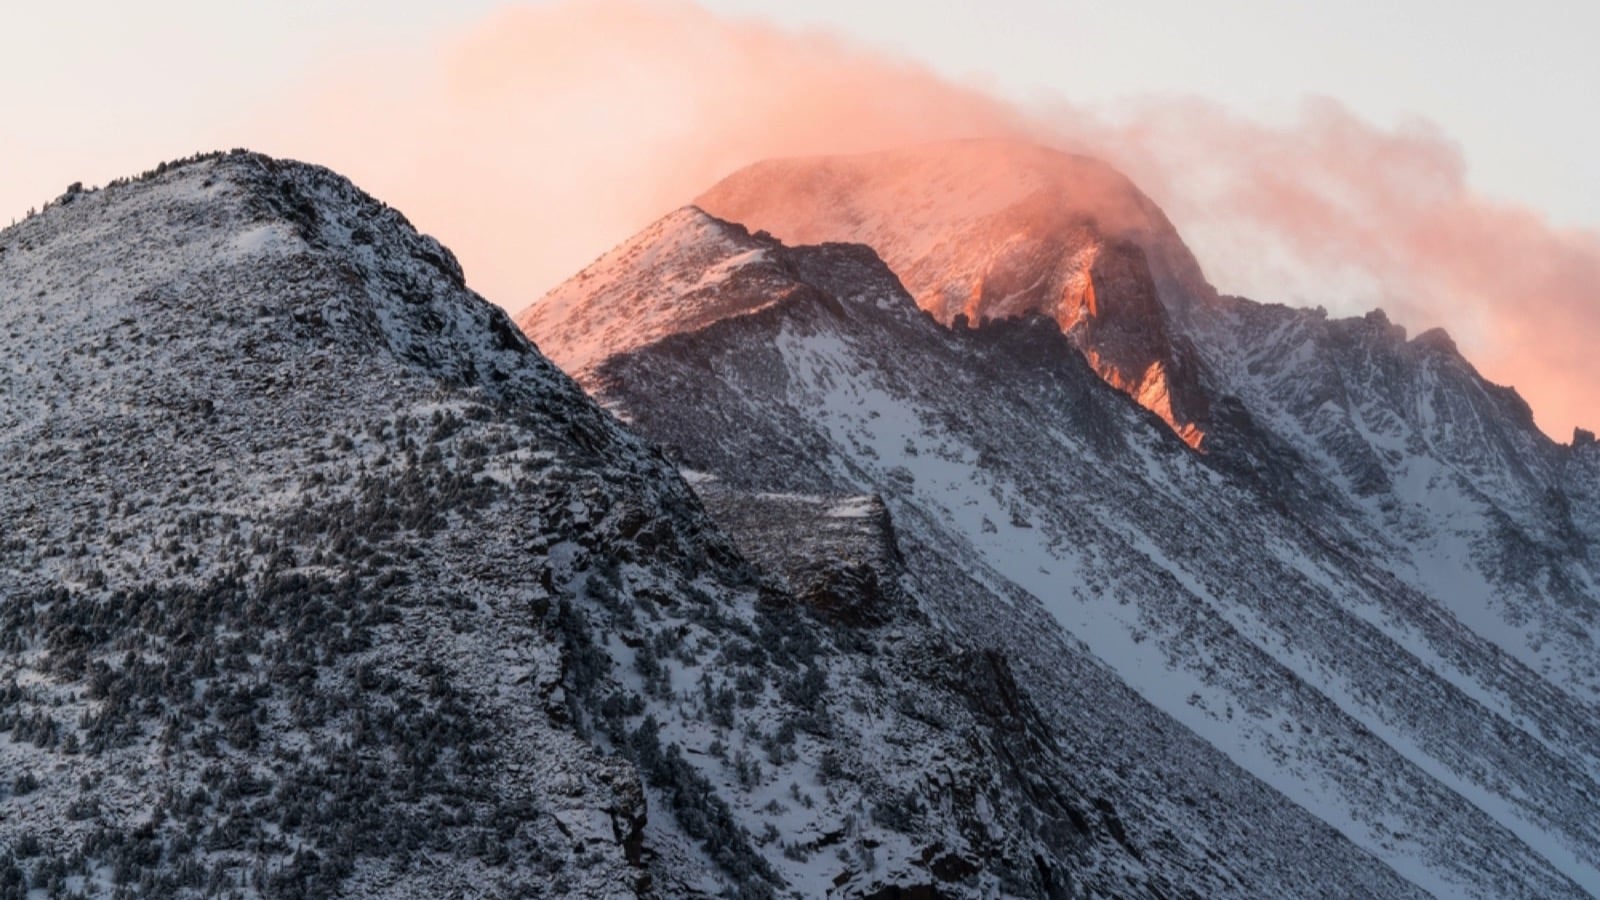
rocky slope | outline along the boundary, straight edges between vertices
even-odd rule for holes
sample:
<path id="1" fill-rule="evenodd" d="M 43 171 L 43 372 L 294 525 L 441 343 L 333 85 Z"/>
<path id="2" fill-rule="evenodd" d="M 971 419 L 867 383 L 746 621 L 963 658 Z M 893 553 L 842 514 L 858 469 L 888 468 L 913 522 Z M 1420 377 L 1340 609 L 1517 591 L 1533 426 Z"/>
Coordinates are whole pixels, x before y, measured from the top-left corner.
<path id="1" fill-rule="evenodd" d="M 190 160 L 96 192 L 71 191 L 41 214 L 0 233 L 0 394 L 0 705 L 0 896 L 996 896 L 1178 895 L 1184 872 L 1144 860 L 1139 836 L 1089 774 L 1065 771 L 1056 732 L 998 652 L 950 633 L 926 613 L 882 508 L 869 499 L 774 498 L 703 484 L 724 529 L 659 450 L 626 432 L 531 346 L 502 313 L 469 291 L 451 253 L 330 171 L 237 151 Z"/>
<path id="2" fill-rule="evenodd" d="M 1472 549 L 1454 576 L 1497 599 L 1488 610 L 1534 616 L 1515 594 L 1495 590 L 1534 572 L 1554 623 L 1583 623 L 1596 595 L 1591 582 L 1595 486 L 1592 448 L 1559 449 L 1538 435 L 1510 392 L 1487 385 L 1435 334 L 1407 342 L 1377 319 L 1338 322 L 1228 298 L 1164 299 L 1169 325 L 1192 341 L 1210 414 L 1206 453 L 1192 453 L 1161 422 L 1109 387 L 1086 355 L 1082 330 L 1051 315 L 942 324 L 910 276 L 862 245 L 793 247 L 686 209 L 556 291 L 567 311 L 522 317 L 534 339 L 560 347 L 576 309 L 593 322 L 620 322 L 655 303 L 655 342 L 625 347 L 578 370 L 585 387 L 685 463 L 748 491 L 881 495 L 896 524 L 909 578 L 937 623 L 1002 649 L 1054 728 L 1069 771 L 1091 771 L 1148 865 L 1166 867 L 1204 896 L 1390 895 L 1419 890 L 1442 896 L 1578 896 L 1600 890 L 1600 727 L 1578 663 L 1589 636 L 1568 626 L 1561 670 L 1462 610 L 1462 598 L 1417 561 L 1454 533 Z M 721 321 L 671 324 L 679 284 L 719 298 Z M 721 274 L 754 252 L 787 283 L 740 283 Z M 922 221 L 926 201 L 903 211 L 907 237 L 937 248 L 947 233 Z M 832 184 L 832 160 L 777 186 Z M 689 222 L 700 254 L 651 255 L 656 244 L 680 248 Z M 865 236 L 895 244 L 898 227 L 886 212 Z M 854 183 L 852 197 L 900 196 L 869 181 Z M 1483 519 L 1449 519 L 1461 508 L 1484 509 Z"/>

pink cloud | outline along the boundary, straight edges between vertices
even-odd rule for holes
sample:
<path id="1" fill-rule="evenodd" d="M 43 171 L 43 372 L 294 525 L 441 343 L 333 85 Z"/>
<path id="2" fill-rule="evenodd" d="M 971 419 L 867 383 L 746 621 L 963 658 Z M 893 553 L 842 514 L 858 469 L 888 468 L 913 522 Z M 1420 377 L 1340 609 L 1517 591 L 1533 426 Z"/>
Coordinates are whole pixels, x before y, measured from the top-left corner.
<path id="1" fill-rule="evenodd" d="M 456 249 L 481 292 L 511 309 L 522 307 L 620 241 L 746 162 L 771 156 L 878 149 L 911 141 L 1021 132 L 1022 117 L 978 92 L 944 83 L 916 65 L 885 59 L 826 34 L 792 34 L 755 23 L 724 20 L 688 4 L 599 0 L 510 9 L 435 46 L 337 63 L 258 123 L 255 143 L 267 150 L 315 160 L 339 169 L 401 208 Z"/>
<path id="2" fill-rule="evenodd" d="M 1414 331 L 1439 325 L 1448 328 L 1487 378 L 1514 385 L 1530 401 L 1540 425 L 1553 435 L 1569 436 L 1574 425 L 1595 425 L 1594 391 L 1600 383 L 1600 268 L 1600 233 L 1554 227 L 1534 211 L 1482 197 L 1470 189 L 1460 149 L 1421 121 L 1388 130 L 1373 127 L 1331 101 L 1310 101 L 1289 126 L 1273 127 L 1231 115 L 1213 104 L 1152 100 L 1115 127 L 1103 125 L 1080 139 L 1108 147 L 1110 156 L 1165 204 L 1178 225 L 1199 219 L 1209 233 L 1200 254 L 1213 280 L 1226 290 L 1245 282 L 1294 281 L 1305 299 L 1348 309 L 1352 301 L 1338 295 L 1354 283 L 1357 304 L 1379 303 Z M 1292 272 L 1251 270 L 1262 258 L 1279 261 Z"/>
<path id="3" fill-rule="evenodd" d="M 1594 418 L 1587 398 L 1600 388 L 1600 319 L 1600 236 L 1552 228 L 1539 214 L 1474 195 L 1460 151 L 1424 122 L 1383 130 L 1328 101 L 1312 102 L 1291 125 L 1270 126 L 1193 99 L 1146 100 L 1103 119 L 1066 105 L 1025 110 L 830 34 L 788 32 L 759 22 L 723 19 L 687 3 L 600 0 L 513 8 L 432 45 L 337 61 L 254 122 L 245 137 L 263 150 L 322 162 L 348 174 L 455 248 L 477 289 L 514 312 L 646 224 L 744 164 L 768 157 L 863 151 L 957 137 L 1030 137 L 1104 157 L 1130 174 L 1177 222 L 1219 288 L 1270 301 L 1322 303 L 1347 314 L 1378 302 L 1409 328 L 1446 325 L 1489 378 L 1516 386 L 1532 403 L 1542 427 L 1557 435 Z"/>

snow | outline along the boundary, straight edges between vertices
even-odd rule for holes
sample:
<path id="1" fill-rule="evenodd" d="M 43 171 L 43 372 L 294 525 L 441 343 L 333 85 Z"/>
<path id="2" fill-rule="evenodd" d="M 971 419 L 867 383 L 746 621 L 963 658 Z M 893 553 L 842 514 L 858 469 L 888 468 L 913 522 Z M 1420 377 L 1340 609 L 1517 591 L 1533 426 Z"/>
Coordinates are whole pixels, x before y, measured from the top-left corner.
<path id="1" fill-rule="evenodd" d="M 227 251 L 230 255 L 241 258 L 285 253 L 296 241 L 293 231 L 283 223 L 269 222 L 240 230 L 228 243 Z"/>

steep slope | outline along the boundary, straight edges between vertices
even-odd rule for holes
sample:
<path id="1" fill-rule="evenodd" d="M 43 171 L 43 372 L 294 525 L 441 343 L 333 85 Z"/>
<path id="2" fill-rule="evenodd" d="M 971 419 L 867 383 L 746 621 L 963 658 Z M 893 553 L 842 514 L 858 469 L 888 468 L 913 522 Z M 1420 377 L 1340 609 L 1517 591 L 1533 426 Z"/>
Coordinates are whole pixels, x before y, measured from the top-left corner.
<path id="1" fill-rule="evenodd" d="M 1216 374 L 1274 434 L 1299 450 L 1306 467 L 1328 482 L 1371 527 L 1395 544 L 1388 567 L 1398 577 L 1434 598 L 1454 617 L 1589 705 L 1600 699 L 1600 529 L 1594 525 L 1596 481 L 1582 463 L 1585 448 L 1556 446 L 1537 429 L 1526 404 L 1513 390 L 1486 382 L 1442 330 L 1430 331 L 1410 339 L 1379 310 L 1359 319 L 1331 320 L 1317 310 L 1297 310 L 1230 298 L 1197 330 Z"/>
<path id="2" fill-rule="evenodd" d="M 1150 417 L 1106 387 L 1049 319 L 988 322 L 984 327 L 945 329 L 924 313 L 869 248 L 842 245 L 790 248 L 757 234 L 765 260 L 791 271 L 794 284 L 728 302 L 744 312 L 705 327 L 683 329 L 584 370 L 584 384 L 647 435 L 672 447 L 684 462 L 750 491 L 881 494 L 897 525 L 910 577 L 936 620 L 1004 650 L 1062 739 L 1069 770 L 1093 772 L 1093 787 L 1114 804 L 1146 863 L 1206 896 L 1400 895 L 1410 886 L 1445 896 L 1577 896 L 1600 887 L 1600 764 L 1594 711 L 1449 616 L 1446 605 L 1393 573 L 1405 549 L 1338 487 L 1305 472 L 1292 442 L 1267 434 L 1283 452 L 1246 466 L 1238 456 L 1189 454 Z M 695 272 L 610 271 L 579 277 L 594 286 L 647 283 L 655 276 L 700 285 Z M 1287 502 L 1309 478 L 1320 499 L 1315 508 Z M 615 308 L 603 287 L 588 295 L 595 309 Z M 704 272 L 723 264 L 716 250 Z M 1170 838 L 1140 842 L 1166 828 Z"/>
<path id="3" fill-rule="evenodd" d="M 52 209 L 0 234 L 0 328 L 8 338 L 0 427 L 8 532 L 0 557 L 4 790 L 0 839 L 8 875 L 57 890 L 324 895 L 336 889 L 397 895 L 559 881 L 578 894 L 603 896 L 644 876 L 627 843 L 643 812 L 642 785 L 631 767 L 554 724 L 539 706 L 563 659 L 534 605 L 570 593 L 575 566 L 540 588 L 541 563 L 525 545 L 578 536 L 562 520 L 597 503 L 631 501 L 667 515 L 674 552 L 701 557 L 688 495 L 656 477 L 644 447 L 622 436 L 486 304 L 470 295 L 450 254 L 329 172 L 237 153 L 171 168 L 94 193 L 68 193 Z M 459 528 L 481 519 L 548 524 L 475 537 L 470 554 L 453 548 Z M 652 578 L 686 578 L 669 564 L 653 566 Z"/>
<path id="4" fill-rule="evenodd" d="M 568 373 L 584 372 L 608 356 L 640 347 L 676 331 L 695 329 L 777 300 L 796 285 L 780 265 L 766 255 L 764 244 L 740 229 L 733 229 L 690 206 L 659 220 L 637 236 L 613 249 L 579 276 L 522 313 L 516 322 L 526 332 L 544 335 L 540 349 Z"/>
<path id="5" fill-rule="evenodd" d="M 1193 349 L 1177 334 L 1172 322 L 1215 297 L 1193 258 L 1161 211 L 1122 175 L 1100 161 L 1022 143 L 999 141 L 966 141 L 854 156 L 765 161 L 738 171 L 696 199 L 696 204 L 716 216 L 769 232 L 791 244 L 853 242 L 871 245 L 900 277 L 919 305 L 948 326 L 961 317 L 970 323 L 1035 314 L 1055 319 L 1101 376 L 1165 420 L 1193 447 L 1201 444 L 1209 411 Z"/>
<path id="6" fill-rule="evenodd" d="M 889 551 L 866 552 L 836 577 L 828 573 L 849 529 L 812 548 L 790 539 L 783 560 L 766 562 L 758 539 L 747 561 L 660 452 L 624 431 L 525 341 L 502 313 L 469 291 L 450 253 L 332 172 L 241 152 L 189 160 L 95 192 L 76 191 L 0 236 L 0 332 L 7 336 L 0 427 L 0 773 L 0 892 L 217 896 L 684 895 L 789 896 L 1173 895 L 1172 883 L 1140 862 L 1112 809 L 1066 789 L 1050 731 L 1002 657 L 966 649 L 926 618 Z M 865 516 L 874 547 L 893 546 L 882 517 Z"/>

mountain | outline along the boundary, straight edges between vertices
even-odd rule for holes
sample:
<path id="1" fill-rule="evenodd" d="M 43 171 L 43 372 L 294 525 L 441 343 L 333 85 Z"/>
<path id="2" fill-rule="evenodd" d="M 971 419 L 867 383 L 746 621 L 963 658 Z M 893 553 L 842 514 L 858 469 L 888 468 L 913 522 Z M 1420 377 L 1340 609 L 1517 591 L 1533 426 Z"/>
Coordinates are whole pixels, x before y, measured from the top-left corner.
<path id="1" fill-rule="evenodd" d="M 1163 217 L 1105 167 L 1059 154 L 991 144 L 949 144 L 859 158 L 778 161 L 749 168 L 633 239 L 523 314 L 519 323 L 563 365 L 584 321 L 629 334 L 628 321 L 648 316 L 648 335 L 589 355 L 573 371 L 591 394 L 686 466 L 750 493 L 878 494 L 894 521 L 911 588 L 949 631 L 1003 653 L 1053 729 L 1063 766 L 1114 804 L 1138 855 L 1204 896 L 1582 896 L 1600 892 L 1600 738 L 1593 679 L 1599 453 L 1591 442 L 1564 448 L 1541 436 L 1515 392 L 1485 382 L 1440 331 L 1409 339 L 1379 313 L 1348 321 L 1211 293 Z M 1100 309 L 1157 310 L 1154 346 L 1168 347 L 1203 413 L 1175 421 L 1107 372 L 1090 328 L 1061 314 L 1063 274 L 1086 269 Z M 1088 260 L 1119 241 L 1140 251 L 1140 290 L 1102 291 Z M 984 288 L 1024 242 L 1044 247 L 1027 268 L 1060 279 L 1002 306 L 1017 290 Z M 1105 190 L 1012 190 L 1012 185 L 1081 185 L 1087 174 Z M 979 298 L 958 311 L 942 299 Z"/>
<path id="2" fill-rule="evenodd" d="M 0 416 L 0 774 L 0 896 L 940 896 L 1172 896 L 1222 876 L 1144 858 L 1141 838 L 1093 777 L 1065 769 L 1056 731 L 1002 653 L 933 619 L 906 568 L 890 511 L 871 495 L 774 496 L 703 478 L 692 488 L 660 450 L 624 429 L 531 346 L 503 313 L 470 291 L 452 254 L 334 172 L 238 151 L 192 158 L 92 192 L 74 188 L 38 215 L 0 233 L 0 332 L 7 336 Z M 1386 872 L 1346 850 L 1359 883 L 1393 886 Z"/>
<path id="3" fill-rule="evenodd" d="M 656 222 L 638 236 L 605 254 L 596 264 L 552 292 L 518 317 L 518 323 L 525 332 L 543 335 L 541 349 L 566 372 L 582 373 L 615 354 L 636 349 L 678 331 L 697 328 L 779 301 L 785 292 L 799 288 L 783 264 L 767 255 L 766 244 L 741 231 L 737 232 L 695 208 L 684 208 Z M 592 283 L 597 273 L 613 273 L 627 278 L 626 283 Z M 610 298 L 603 309 L 589 301 L 600 290 Z"/>

